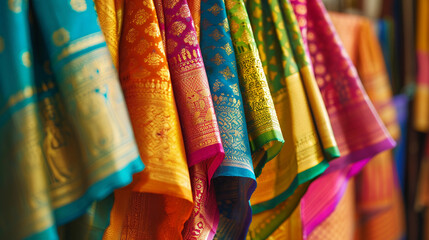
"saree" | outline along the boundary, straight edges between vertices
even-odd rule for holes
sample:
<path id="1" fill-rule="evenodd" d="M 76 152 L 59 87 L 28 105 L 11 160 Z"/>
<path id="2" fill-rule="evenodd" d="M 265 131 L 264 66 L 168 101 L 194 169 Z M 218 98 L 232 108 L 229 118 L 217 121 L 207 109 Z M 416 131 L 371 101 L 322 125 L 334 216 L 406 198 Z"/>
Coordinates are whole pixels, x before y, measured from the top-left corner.
<path id="1" fill-rule="evenodd" d="M 393 155 L 393 151 L 385 151 L 372 158 L 371 160 L 356 177 L 356 204 L 358 219 L 357 229 L 359 238 L 364 239 L 399 239 L 403 234 L 404 228 L 402 220 L 403 218 L 403 211 L 394 160 Z M 396 111 L 393 101 L 391 85 L 389 81 L 382 50 L 377 38 L 371 21 L 362 17 L 335 13 L 330 13 L 331 18 L 336 28 L 341 39 L 346 42 L 348 38 L 353 37 L 357 38 L 356 45 L 350 48 L 355 50 L 356 67 L 365 89 L 380 117 L 392 137 L 399 139 L 400 131 Z M 355 36 L 351 35 L 349 29 L 354 24 L 356 31 L 354 31 Z M 353 57 L 353 51 L 349 54 Z"/>
<path id="2" fill-rule="evenodd" d="M 29 6 L 27 1 L 10 1 L 1 3 L 0 46 L 1 78 L 0 120 L 1 144 L 0 151 L 4 158 L 1 162 L 1 190 L 11 194 L 1 200 L 1 219 L 0 236 L 10 238 L 45 239 L 58 239 L 56 226 L 67 223 L 83 214 L 94 201 L 103 199 L 116 189 L 131 183 L 133 173 L 142 171 L 144 167 L 138 153 L 124 101 L 113 65 L 102 33 L 99 28 L 92 1 L 67 2 L 47 1 L 31 1 L 34 12 L 29 20 Z"/>
<path id="3" fill-rule="evenodd" d="M 185 225 L 181 235 L 186 239 L 212 239 L 216 231 L 219 219 L 219 213 L 217 208 L 214 188 L 210 183 L 215 172 L 223 160 L 225 155 L 222 144 L 212 99 L 198 39 L 188 4 L 186 0 L 165 0 L 155 2 L 159 23 L 165 30 L 165 37 L 168 62 L 170 69 L 175 97 L 178 107 L 180 120 L 182 127 L 192 187 L 194 204 L 191 215 Z"/>
<path id="4" fill-rule="evenodd" d="M 226 0 L 225 2 L 228 20 L 230 24 L 231 36 L 238 66 L 239 80 L 243 98 L 246 120 L 252 155 L 254 170 L 256 177 L 260 175 L 265 164 L 275 157 L 280 151 L 283 145 L 284 141 L 273 101 L 255 41 L 246 8 L 243 0 Z M 224 46 L 225 49 L 233 47 L 229 44 Z"/>
<path id="5" fill-rule="evenodd" d="M 320 175 L 327 167 L 319 140 L 302 79 L 300 75 L 298 63 L 303 58 L 299 57 L 295 58 L 297 48 L 303 50 L 302 46 L 293 39 L 301 36 L 292 30 L 293 22 L 290 16 L 293 12 L 289 3 L 272 0 L 270 1 L 247 1 L 248 8 L 252 10 L 251 19 L 262 62 L 268 81 L 282 132 L 287 143 L 276 157 L 267 164 L 264 171 L 258 179 L 258 187 L 251 199 L 253 214 L 274 208 L 293 194 L 298 186 Z M 289 205 L 284 211 L 291 213 L 297 205 Z"/>
<path id="6" fill-rule="evenodd" d="M 112 60 L 117 70 L 119 67 L 119 42 L 121 33 L 123 16 L 123 6 L 124 0 L 107 0 L 103 1 L 99 0 L 95 0 L 94 2 L 96 9 L 100 26 L 104 34 L 108 48 L 112 58 Z"/>
<path id="7" fill-rule="evenodd" d="M 429 101 L 429 31 L 428 27 L 429 21 L 429 3 L 423 0 L 417 1 L 417 15 L 416 20 L 417 24 L 416 35 L 417 63 L 417 83 L 415 95 L 414 110 L 414 126 L 417 131 L 428 132 L 429 128 L 429 110 L 427 106 Z"/>
<path id="8" fill-rule="evenodd" d="M 249 204 L 249 199 L 256 187 L 255 176 L 253 170 L 252 160 L 246 122 L 244 114 L 243 101 L 239 83 L 234 48 L 224 49 L 226 45 L 232 46 L 229 23 L 227 17 L 225 3 L 221 0 L 201 2 L 201 39 L 200 44 L 217 118 L 222 142 L 225 152 L 225 158 L 215 173 L 213 180 L 213 184 L 216 194 L 216 199 L 220 215 L 218 228 L 214 239 L 244 239 L 247 233 L 252 214 Z"/>
<path id="9" fill-rule="evenodd" d="M 165 51 L 162 40 L 155 8 L 153 1 L 146 0 L 138 2 L 128 1 L 123 2 L 121 11 L 123 15 L 121 39 L 112 42 L 119 42 L 119 74 L 140 155 L 145 160 L 146 170 L 135 175 L 132 184 L 115 192 L 115 203 L 111 215 L 111 223 L 105 234 L 105 239 L 117 239 L 121 238 L 142 239 L 168 238 L 175 239 L 180 238 L 183 227 L 191 212 L 193 199 L 181 129 Z M 106 12 L 99 12 L 99 18 L 115 18 L 115 14 L 111 16 Z M 103 28 L 105 35 L 112 33 L 115 35 L 117 31 L 108 31 Z"/>
<path id="10" fill-rule="evenodd" d="M 341 43 L 321 1 L 303 1 L 293 0 L 291 2 L 294 8 L 306 48 L 310 56 L 316 79 L 329 115 L 334 134 L 340 153 L 341 157 L 330 162 L 330 166 L 321 177 L 312 182 L 301 203 L 304 237 L 308 236 L 314 228 L 333 212 L 345 190 L 348 179 L 358 173 L 371 157 L 382 151 L 394 147 L 394 142 L 381 121 L 362 86 L 356 70 Z"/>

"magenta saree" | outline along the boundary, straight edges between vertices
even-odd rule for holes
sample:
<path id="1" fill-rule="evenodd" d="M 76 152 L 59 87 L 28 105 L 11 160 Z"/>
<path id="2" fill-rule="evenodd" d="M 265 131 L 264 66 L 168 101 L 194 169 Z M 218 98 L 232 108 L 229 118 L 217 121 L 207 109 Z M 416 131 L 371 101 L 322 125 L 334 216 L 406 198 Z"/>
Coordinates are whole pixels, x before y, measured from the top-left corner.
<path id="1" fill-rule="evenodd" d="M 393 147 L 395 143 L 385 128 L 363 88 L 355 68 L 348 56 L 329 18 L 321 0 L 291 0 L 302 34 L 305 43 L 312 62 L 317 82 L 322 94 L 332 125 L 334 133 L 341 155 L 338 159 L 331 161 L 331 165 L 323 175 L 312 183 L 302 201 L 301 209 L 304 237 L 308 236 L 312 230 L 332 213 L 342 196 L 346 188 L 348 179 L 358 173 L 369 160 L 378 153 Z"/>

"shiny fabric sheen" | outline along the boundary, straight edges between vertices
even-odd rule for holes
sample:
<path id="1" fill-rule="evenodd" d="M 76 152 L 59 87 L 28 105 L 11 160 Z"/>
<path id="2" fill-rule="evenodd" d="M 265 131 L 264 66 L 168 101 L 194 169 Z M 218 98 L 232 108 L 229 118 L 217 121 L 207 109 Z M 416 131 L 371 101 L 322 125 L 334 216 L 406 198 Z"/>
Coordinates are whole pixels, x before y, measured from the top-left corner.
<path id="1" fill-rule="evenodd" d="M 255 175 L 258 177 L 266 163 L 275 157 L 280 151 L 284 142 L 271 94 L 270 93 L 267 81 L 258 52 L 247 12 L 243 0 L 226 0 L 225 3 L 231 31 L 231 35 L 233 46 L 224 46 L 228 48 L 234 47 L 238 68 L 240 87 L 242 92 L 251 150 L 252 150 L 253 165 L 255 170 Z"/>
<path id="2" fill-rule="evenodd" d="M 32 1 L 33 12 L 30 19 L 28 1 L 11 2 L 1 2 L 0 13 L 0 60 L 1 64 L 0 79 L 1 88 L 0 111 L 1 141 L 0 152 L 10 161 L 1 161 L 2 176 L 0 182 L 1 190 L 10 193 L 10 197 L 1 199 L 1 219 L 8 219 L 1 225 L 0 234 L 1 238 L 57 239 L 56 226 L 67 223 L 83 214 L 94 201 L 103 199 L 114 190 L 131 182 L 133 173 L 144 170 L 138 153 L 121 90 L 113 64 L 102 33 L 96 23 L 97 19 L 92 1 L 69 2 L 47 1 Z"/>
<path id="3" fill-rule="evenodd" d="M 201 1 L 201 39 L 200 43 L 213 101 L 225 154 L 225 158 L 215 173 L 213 180 L 220 217 L 215 239 L 245 239 L 251 219 L 251 210 L 249 204 L 249 199 L 256 186 L 255 176 L 253 170 L 251 152 L 247 130 L 246 120 L 244 114 L 243 101 L 240 89 L 236 64 L 234 48 L 225 49 L 227 45 L 232 46 L 229 23 L 226 14 L 226 8 L 223 0 Z"/>

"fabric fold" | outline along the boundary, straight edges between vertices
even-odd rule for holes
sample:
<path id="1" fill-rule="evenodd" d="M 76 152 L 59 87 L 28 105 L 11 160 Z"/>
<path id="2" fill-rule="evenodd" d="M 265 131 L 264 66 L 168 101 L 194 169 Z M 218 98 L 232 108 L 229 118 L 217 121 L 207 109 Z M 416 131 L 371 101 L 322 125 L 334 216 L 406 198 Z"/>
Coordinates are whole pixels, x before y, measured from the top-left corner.
<path id="1" fill-rule="evenodd" d="M 253 170 L 252 160 L 246 121 L 244 113 L 243 100 L 240 89 L 236 64 L 235 52 L 233 48 L 225 49 L 226 45 L 232 46 L 229 23 L 227 17 L 225 3 L 221 0 L 201 2 L 201 40 L 200 44 L 212 96 L 223 146 L 225 151 L 225 158 L 215 173 L 213 180 L 213 185 L 215 189 L 217 205 L 220 213 L 219 223 L 215 239 L 245 239 L 251 219 L 252 213 L 249 204 L 249 200 L 256 186 L 255 176 Z"/>
<path id="2" fill-rule="evenodd" d="M 0 152 L 9 161 L 1 161 L 1 191 L 12 193 L 9 197 L 1 200 L 1 218 L 8 220 L 1 225 L 0 235 L 7 238 L 52 239 L 58 238 L 56 227 L 71 221 L 85 213 L 94 200 L 102 200 L 116 189 L 129 184 L 134 173 L 142 171 L 144 166 L 138 153 L 117 75 L 102 33 L 97 23 L 97 18 L 92 1 L 68 2 L 46 1 L 32 1 L 32 13 L 30 19 L 28 1 L 1 3 L 0 42 L 1 81 L 0 120 L 1 143 Z"/>
<path id="3" fill-rule="evenodd" d="M 274 208 L 293 194 L 298 186 L 318 176 L 328 167 L 323 154 L 302 80 L 297 62 L 295 59 L 292 42 L 290 38 L 284 15 L 293 14 L 293 12 L 287 12 L 279 2 L 275 0 L 268 1 L 247 1 L 248 8 L 252 10 L 251 19 L 256 41 L 267 78 L 280 124 L 286 143 L 278 155 L 266 165 L 265 170 L 258 179 L 258 187 L 251 199 L 254 214 Z M 288 205 L 288 209 L 283 211 L 291 213 L 297 205 Z M 299 37 L 296 33 L 294 37 Z M 294 197 L 299 198 L 303 195 Z"/>
<path id="4" fill-rule="evenodd" d="M 330 215 L 341 198 L 345 190 L 348 179 L 360 171 L 365 164 L 375 155 L 385 150 L 392 148 L 395 144 L 379 117 L 362 86 L 356 71 L 337 34 L 321 1 L 305 1 L 291 0 L 306 47 L 311 59 L 316 79 L 329 115 L 334 134 L 340 153 L 341 157 L 330 162 L 330 166 L 325 173 L 311 184 L 302 202 L 302 212 L 304 237 L 308 236 L 314 228 Z"/>
<path id="5" fill-rule="evenodd" d="M 220 136 L 219 129 L 204 65 L 197 34 L 187 0 L 156 0 L 155 4 L 160 28 L 164 28 L 166 52 L 174 91 L 180 118 L 190 174 L 194 203 L 193 210 L 190 217 L 185 224 L 182 234 L 183 238 L 210 239 L 215 235 L 219 219 L 219 213 L 216 205 L 215 190 L 210 183 L 215 172 L 223 160 L 225 155 Z"/>
<path id="6" fill-rule="evenodd" d="M 246 119 L 255 174 L 258 177 L 261 173 L 264 166 L 279 153 L 284 143 L 284 139 L 282 134 L 272 98 L 264 72 L 257 48 L 247 12 L 243 0 L 226 0 L 225 3 L 231 31 L 231 35 L 233 46 L 229 44 L 224 46 L 225 50 L 234 47 L 238 68 L 240 86 L 243 96 L 243 100 Z"/>
<path id="7" fill-rule="evenodd" d="M 158 23 L 158 19 L 153 1 L 149 0 L 137 1 L 124 1 L 121 10 L 123 21 L 121 39 L 112 42 L 119 42 L 119 74 L 133 128 L 140 154 L 145 162 L 146 170 L 135 175 L 132 184 L 115 192 L 115 202 L 111 217 L 112 221 L 103 238 L 108 239 L 143 239 L 168 238 L 175 239 L 180 238 L 184 225 L 191 213 L 193 200 L 189 174 L 182 134 L 166 55 Z M 110 18 L 114 18 L 119 13 L 99 12 L 99 17 L 107 19 L 106 14 L 111 14 Z M 114 38 L 116 31 L 103 28 L 106 35 L 113 34 L 110 38 Z"/>

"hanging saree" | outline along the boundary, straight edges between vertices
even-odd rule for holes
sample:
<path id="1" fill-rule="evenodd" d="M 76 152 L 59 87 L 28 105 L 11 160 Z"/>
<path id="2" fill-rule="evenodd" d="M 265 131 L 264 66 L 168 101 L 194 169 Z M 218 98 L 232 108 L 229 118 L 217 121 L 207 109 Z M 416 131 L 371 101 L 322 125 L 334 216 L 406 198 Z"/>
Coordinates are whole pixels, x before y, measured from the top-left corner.
<path id="1" fill-rule="evenodd" d="M 366 94 L 363 90 L 355 69 L 343 47 L 332 25 L 321 1 L 305 1 L 291 0 L 305 44 L 315 70 L 315 76 L 329 115 L 341 157 L 330 162 L 330 166 L 325 173 L 311 184 L 301 203 L 304 237 L 308 236 L 314 228 L 332 213 L 344 193 L 348 179 L 360 171 L 372 156 L 382 151 L 394 147 L 394 142 L 386 130 L 374 109 Z"/>
<path id="2" fill-rule="evenodd" d="M 208 83 L 197 35 L 188 4 L 186 0 L 166 0 L 162 1 L 154 1 L 161 30 L 164 29 L 168 63 L 169 64 L 175 97 L 180 115 L 180 119 L 182 127 L 192 187 L 194 204 L 190 218 L 185 224 L 182 234 L 185 239 L 193 238 L 198 239 L 212 239 L 216 231 L 219 219 L 219 213 L 217 209 L 214 189 L 210 184 L 213 175 L 224 158 L 224 152 Z"/>
<path id="3" fill-rule="evenodd" d="M 139 151 L 146 164 L 146 171 L 136 174 L 131 185 L 115 192 L 115 203 L 111 216 L 111 224 L 106 232 L 105 239 L 133 238 L 168 238 L 175 239 L 180 238 L 183 226 L 192 211 L 192 192 L 189 177 L 189 173 L 178 114 L 176 107 L 165 50 L 163 45 L 154 4 L 151 0 L 138 1 L 124 1 L 122 10 L 123 20 L 121 39 L 112 42 L 119 42 L 119 74 Z M 108 12 L 99 12 L 99 18 L 108 18 Z M 106 29 L 105 34 L 117 33 Z M 148 210 L 147 205 L 152 206 Z"/>
<path id="4" fill-rule="evenodd" d="M 227 12 L 228 20 L 230 24 L 231 36 L 238 66 L 240 89 L 242 90 L 245 113 L 255 174 L 258 177 L 261 173 L 264 166 L 280 152 L 284 142 L 279 123 L 272 98 L 255 41 L 250 24 L 249 18 L 243 0 L 226 0 L 225 3 Z M 229 50 L 232 45 L 228 44 L 223 47 Z M 212 34 L 217 35 L 217 31 Z"/>
<path id="5" fill-rule="evenodd" d="M 429 110 L 428 106 L 429 100 L 429 31 L 428 27 L 429 21 L 429 5 L 428 1 L 424 0 L 418 0 L 417 3 L 417 16 L 416 23 L 417 21 L 416 38 L 417 60 L 417 84 L 415 96 L 414 111 L 414 125 L 416 130 L 424 132 L 429 132 Z"/>
<path id="6" fill-rule="evenodd" d="M 0 152 L 4 158 L 1 162 L 1 191 L 9 194 L 8 198 L 1 198 L 0 212 L 2 221 L 0 231 L 0 238 L 57 239 L 56 225 L 62 225 L 82 215 L 94 201 L 103 199 L 115 189 L 126 185 L 131 182 L 133 173 L 142 171 L 144 167 L 138 153 L 122 94 L 111 59 L 102 33 L 99 28 L 92 1 L 65 2 L 53 1 L 32 1 L 33 13 L 30 20 L 28 1 L 10 1 L 0 3 L 0 60 L 1 64 L 0 79 L 1 88 L 0 111 Z"/>
<path id="7" fill-rule="evenodd" d="M 295 33 L 291 33 L 292 29 L 287 27 L 286 16 L 290 20 L 289 14 L 294 14 L 287 7 L 289 3 L 285 2 L 281 5 L 279 1 L 274 0 L 248 1 L 248 8 L 252 13 L 250 17 L 263 66 L 266 74 L 283 135 L 289 137 L 279 154 L 265 166 L 264 171 L 258 179 L 258 187 L 251 199 L 253 214 L 274 208 L 293 194 L 298 186 L 320 175 L 328 166 L 323 154 L 309 105 L 297 62 L 295 59 L 293 50 L 297 43 L 292 36 L 300 37 Z M 286 216 L 283 212 L 291 214 L 296 205 L 288 204 L 279 215 Z M 300 198 L 303 193 L 299 196 L 294 198 Z"/>
<path id="8" fill-rule="evenodd" d="M 392 151 L 385 151 L 374 157 L 363 169 L 356 178 L 356 197 L 357 211 L 359 219 L 357 227 L 358 235 L 360 239 L 398 239 L 402 236 L 404 229 L 402 219 L 403 217 L 400 193 Z M 395 138 L 399 138 L 400 131 L 396 115 L 396 111 L 393 103 L 392 92 L 381 48 L 371 22 L 364 18 L 357 16 L 334 13 L 330 14 L 333 23 L 336 28 L 341 39 L 345 42 L 350 38 L 355 38 L 356 45 L 349 48 L 355 50 L 349 54 L 356 60 L 355 65 L 367 93 L 379 115 L 391 135 Z M 349 30 L 351 25 L 355 30 L 352 35 Z"/>
<path id="9" fill-rule="evenodd" d="M 121 33 L 122 24 L 123 16 L 123 4 L 124 0 L 95 0 L 94 2 L 98 16 L 99 23 L 102 30 L 104 34 L 108 48 L 112 57 L 113 62 L 117 70 L 119 66 L 119 41 Z"/>
<path id="10" fill-rule="evenodd" d="M 201 2 L 201 40 L 200 44 L 214 105 L 223 146 L 225 151 L 225 158 L 215 173 L 213 180 L 220 217 L 215 239 L 244 239 L 247 233 L 252 214 L 249 204 L 249 200 L 256 186 L 246 122 L 244 114 L 243 101 L 240 89 L 234 49 L 224 49 L 226 45 L 232 46 L 229 23 L 227 17 L 225 3 L 221 0 Z"/>

